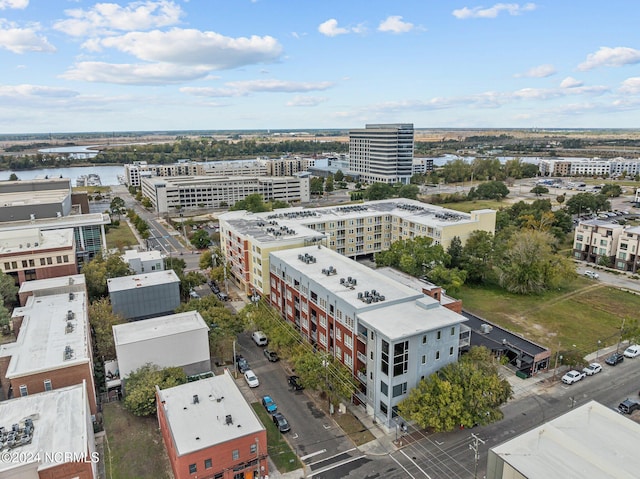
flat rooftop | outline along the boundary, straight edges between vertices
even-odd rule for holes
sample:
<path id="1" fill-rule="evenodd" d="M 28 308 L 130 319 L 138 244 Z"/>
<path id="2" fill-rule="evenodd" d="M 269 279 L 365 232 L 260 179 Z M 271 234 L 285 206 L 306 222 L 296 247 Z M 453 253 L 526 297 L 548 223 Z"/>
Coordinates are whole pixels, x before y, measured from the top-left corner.
<path id="1" fill-rule="evenodd" d="M 235 439 L 263 431 L 264 427 L 238 388 L 231 374 L 227 371 L 221 375 L 188 383 L 159 391 L 160 407 L 164 408 L 169 429 L 179 456 L 187 454 Z M 231 416 L 231 424 L 226 423 L 227 416 Z M 199 403 L 194 404 L 194 398 L 197 394 Z"/>
<path id="2" fill-rule="evenodd" d="M 292 241 L 300 241 L 305 239 L 319 241 L 327 236 L 306 226 L 296 219 L 288 219 L 268 220 L 254 217 L 252 213 L 247 214 L 247 211 L 233 211 L 220 216 L 242 234 L 253 238 L 257 241 L 261 243 Z"/>
<path id="3" fill-rule="evenodd" d="M 26 418 L 32 418 L 34 427 L 32 442 L 10 450 L 11 457 L 26 458 L 35 458 L 39 452 L 42 460 L 38 470 L 43 470 L 60 464 L 60 462 L 46 462 L 48 452 L 51 459 L 54 453 L 71 453 L 80 454 L 88 452 L 89 434 L 93 435 L 93 430 L 88 431 L 88 403 L 85 385 L 80 384 L 8 400 L 0 402 L 0 425 L 10 430 L 13 424 L 18 424 Z M 11 470 L 36 461 L 14 462 L 0 461 L 0 471 L 9 475 Z"/>
<path id="4" fill-rule="evenodd" d="M 254 176 L 250 175 L 242 176 L 224 175 L 218 176 L 204 175 L 202 176 L 186 176 L 164 177 L 154 177 L 144 178 L 144 181 L 154 184 L 163 184 L 177 188 L 193 186 L 203 186 L 221 183 L 226 184 L 230 182 L 238 182 L 242 183 L 251 182 L 260 182 L 264 183 L 275 182 L 282 182 L 298 178 L 291 176 Z"/>
<path id="5" fill-rule="evenodd" d="M 19 293 L 34 292 L 41 290 L 48 290 L 68 287 L 69 286 L 82 286 L 86 284 L 85 278 L 84 274 L 78 274 L 76 275 L 64 276 L 38 280 L 25 281 L 20 286 Z"/>
<path id="6" fill-rule="evenodd" d="M 144 251 L 130 250 L 126 250 L 123 255 L 124 261 L 128 262 L 133 259 L 139 259 L 144 262 L 147 261 L 159 260 L 165 257 L 160 251 L 156 250 Z"/>
<path id="7" fill-rule="evenodd" d="M 43 250 L 67 248 L 73 248 L 74 242 L 74 232 L 72 228 L 49 230 L 42 231 L 36 227 L 31 229 L 18 231 L 7 231 L 3 232 L 0 242 L 0 255 L 6 255 L 24 252 L 35 252 Z"/>
<path id="8" fill-rule="evenodd" d="M 367 309 L 378 308 L 383 304 L 393 304 L 423 298 L 424 294 L 391 279 L 366 266 L 348 258 L 326 247 L 310 246 L 270 252 L 271 257 L 278 259 L 288 264 L 287 269 L 297 271 L 303 274 L 355 308 L 362 311 Z M 359 298 L 359 294 L 365 296 L 365 291 L 370 293 L 374 290 L 384 297 L 384 301 L 367 304 Z M 347 284 L 349 277 L 357 281 L 353 288 Z M 326 271 L 331 268 L 337 273 L 328 275 Z M 308 263 L 304 259 L 306 255 L 314 259 Z M 271 259 L 271 265 L 275 264 Z M 344 279 L 345 283 L 340 282 Z"/>
<path id="9" fill-rule="evenodd" d="M 640 456 L 637 452 L 640 433 L 640 425 L 627 417 L 595 401 L 591 401 L 570 411 L 561 416 L 493 448 L 492 451 L 517 470 L 523 477 L 548 479 L 563 478 L 634 479 L 638 477 L 640 469 Z"/>
<path id="10" fill-rule="evenodd" d="M 116 345 L 121 345 L 145 341 L 161 337 L 170 336 L 196 330 L 209 330 L 200 313 L 196 311 L 188 311 L 144 320 L 121 324 L 113 326 L 113 334 Z"/>
<path id="11" fill-rule="evenodd" d="M 174 270 L 166 270 L 164 271 L 160 271 L 108 279 L 107 284 L 109 293 L 121 291 L 154 286 L 171 283 L 179 283 L 180 281 Z"/>
<path id="12" fill-rule="evenodd" d="M 0 206 L 7 208 L 19 206 L 25 206 L 58 203 L 63 203 L 71 194 L 70 188 L 60 188 L 62 189 L 38 190 L 7 192 L 0 193 Z"/>
<path id="13" fill-rule="evenodd" d="M 440 305 L 438 300 L 425 296 L 415 301 L 383 306 L 378 302 L 378 308 L 358 313 L 358 318 L 365 326 L 376 330 L 391 340 L 398 340 L 435 330 L 453 326 L 466 321 L 465 317 Z"/>
<path id="14" fill-rule="evenodd" d="M 43 218 L 32 220 L 24 220 L 4 222 L 0 223 L 0 232 L 30 229 L 36 227 L 42 230 L 46 230 L 87 226 L 110 224 L 111 220 L 109 214 L 103 213 L 91 213 L 87 214 L 75 214 L 54 218 Z"/>
<path id="15" fill-rule="evenodd" d="M 59 294 L 47 296 L 30 296 L 25 306 L 14 309 L 13 317 L 24 317 L 17 340 L 11 348 L 11 358 L 6 375 L 9 378 L 19 377 L 89 362 L 91 359 L 89 353 L 89 339 L 87 312 L 87 298 L 85 292 L 74 292 L 72 300 L 70 294 Z M 0 356 L 7 355 L 2 353 L 3 344 L 0 348 Z"/>

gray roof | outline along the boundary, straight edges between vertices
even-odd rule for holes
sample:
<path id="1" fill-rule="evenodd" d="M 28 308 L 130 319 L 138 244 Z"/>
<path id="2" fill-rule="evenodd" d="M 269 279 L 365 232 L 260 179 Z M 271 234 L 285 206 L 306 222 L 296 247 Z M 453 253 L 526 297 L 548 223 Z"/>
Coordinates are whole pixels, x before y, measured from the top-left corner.
<path id="1" fill-rule="evenodd" d="M 222 375 L 189 383 L 159 391 L 160 407 L 164 408 L 167 422 L 178 456 L 182 456 L 199 450 L 262 431 L 264 427 L 243 396 L 229 372 L 226 370 Z M 231 416 L 232 424 L 226 424 L 226 416 Z M 194 404 L 194 395 L 198 395 L 198 403 Z"/>
<path id="2" fill-rule="evenodd" d="M 176 273 L 172 269 L 169 270 L 145 273 L 108 279 L 107 284 L 109 293 L 113 293 L 113 292 L 147 287 L 170 283 L 179 283 L 180 281 Z"/>
<path id="3" fill-rule="evenodd" d="M 112 326 L 115 344 L 120 345 L 139 342 L 161 337 L 170 336 L 190 331 L 209 329 L 199 312 L 195 311 L 189 311 L 187 312 L 174 314 L 116 325 Z"/>
<path id="4" fill-rule="evenodd" d="M 639 477 L 640 465 L 640 456 L 637 452 L 640 433 L 640 425 L 627 417 L 595 401 L 591 401 L 490 450 L 508 463 L 525 478 L 558 479 L 586 478 L 611 479 L 634 479 Z"/>

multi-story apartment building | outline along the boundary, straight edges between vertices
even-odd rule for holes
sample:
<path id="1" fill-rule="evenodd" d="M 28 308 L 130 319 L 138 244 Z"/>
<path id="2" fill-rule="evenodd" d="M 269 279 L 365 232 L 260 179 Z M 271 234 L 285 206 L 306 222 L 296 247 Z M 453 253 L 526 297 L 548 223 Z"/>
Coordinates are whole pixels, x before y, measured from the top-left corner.
<path id="1" fill-rule="evenodd" d="M 586 159 L 571 161 L 571 167 L 570 176 L 592 176 L 609 177 L 611 170 L 611 161 L 597 158 Z"/>
<path id="2" fill-rule="evenodd" d="M 297 156 L 291 157 L 284 157 L 277 159 L 272 159 L 264 160 L 268 176 L 292 176 L 298 173 L 305 172 L 314 161 L 313 159 L 305 158 Z"/>
<path id="3" fill-rule="evenodd" d="M 187 160 L 183 160 L 172 164 L 149 164 L 145 161 L 135 161 L 133 164 L 124 164 L 124 178 L 126 186 L 140 187 L 142 178 L 152 176 L 167 177 L 186 176 L 205 175 L 205 170 L 202 164 Z"/>
<path id="4" fill-rule="evenodd" d="M 613 177 L 630 176 L 634 176 L 640 173 L 640 159 L 631 160 L 619 157 L 609 161 L 611 165 L 610 174 Z"/>
<path id="5" fill-rule="evenodd" d="M 229 371 L 225 370 L 224 374 L 162 390 L 156 386 L 157 412 L 159 427 L 175 479 L 210 479 L 267 478 L 269 473 L 266 430 L 240 391 Z"/>
<path id="6" fill-rule="evenodd" d="M 14 278 L 15 283 L 19 285 L 27 281 L 77 274 L 77 266 L 73 229 L 64 229 L 44 231 L 34 228 L 29 230 L 5 231 L 0 238 L 0 270 Z"/>
<path id="7" fill-rule="evenodd" d="M 97 413 L 94 379 L 93 357 L 87 307 L 88 299 L 86 292 L 75 292 L 45 295 L 47 288 L 41 288 L 41 295 L 28 297 L 25 306 L 15 308 L 12 317 L 13 328 L 17 338 L 14 343 L 6 343 L 0 346 L 0 382 L 6 397 L 24 396 L 78 384 L 85 381 L 91 414 Z M 58 285 L 58 279 L 53 279 L 54 283 Z"/>
<path id="8" fill-rule="evenodd" d="M 286 320 L 292 323 L 304 338 L 320 350 L 344 364 L 358 381 L 357 400 L 381 423 L 389 427 L 397 412 L 397 406 L 420 381 L 447 364 L 457 361 L 460 345 L 461 324 L 466 321 L 465 317 L 441 305 L 439 301 L 322 246 L 305 247 L 272 252 L 270 256 L 270 304 L 277 308 Z"/>
<path id="9" fill-rule="evenodd" d="M 623 230 L 618 239 L 617 250 L 615 256 L 615 263 L 614 267 L 622 271 L 627 271 L 637 273 L 640 266 L 640 229 L 639 225 L 634 227 L 628 227 Z"/>
<path id="10" fill-rule="evenodd" d="M 412 166 L 412 174 L 426 174 L 432 172 L 434 169 L 434 158 L 414 158 Z"/>
<path id="11" fill-rule="evenodd" d="M 86 386 L 81 383 L 76 385 L 0 402 L 0 427 L 3 445 L 3 458 L 0 462 L 0 477 L 10 479 L 67 479 L 71 478 L 86 479 L 96 479 L 101 477 L 98 472 L 98 463 L 104 460 L 96 450 L 94 433 Z M 15 442 L 9 447 L 8 435 L 13 432 Z"/>
<path id="12" fill-rule="evenodd" d="M 413 124 L 367 124 L 364 129 L 350 130 L 349 135 L 350 140 L 349 147 L 349 170 L 358 173 L 363 181 L 369 183 L 398 183 L 408 184 L 413 171 L 414 133 Z"/>
<path id="13" fill-rule="evenodd" d="M 239 176 L 234 177 L 214 176 L 185 176 L 173 178 L 163 178 L 155 177 L 142 179 L 142 193 L 151 200 L 155 210 L 160 213 L 166 213 L 176 211 L 181 208 L 186 209 L 196 209 L 204 207 L 215 208 L 230 206 L 252 194 L 260 194 L 265 201 L 278 200 L 289 202 L 308 202 L 310 198 L 309 177 L 261 177 Z"/>
<path id="14" fill-rule="evenodd" d="M 432 238 L 435 244 L 440 244 L 446 249 L 456 235 L 464 242 L 473 231 L 480 229 L 494 234 L 496 211 L 485 209 L 463 213 L 409 199 L 391 199 L 367 202 L 355 205 L 307 209 L 298 207 L 277 210 L 276 212 L 256 213 L 241 211 L 230 212 L 219 215 L 220 227 L 221 249 L 231 266 L 232 276 L 245 292 L 250 293 L 252 289 L 261 294 L 269 294 L 268 269 L 270 251 L 297 247 L 319 242 L 345 256 L 354 257 L 373 254 L 388 249 L 393 242 L 422 236 Z"/>
<path id="15" fill-rule="evenodd" d="M 576 259 L 597 264 L 604 260 L 609 264 L 613 264 L 618 250 L 618 243 L 624 229 L 622 225 L 616 224 L 601 220 L 594 219 L 590 220 L 580 221 L 575 230 L 574 236 L 573 255 Z"/>
<path id="16" fill-rule="evenodd" d="M 28 298 L 32 296 L 47 296 L 55 294 L 82 293 L 86 291 L 86 283 L 84 274 L 74 274 L 74 275 L 51 278 L 40 280 L 25 281 L 20 287 L 18 293 L 20 306 L 24 306 Z"/>
<path id="17" fill-rule="evenodd" d="M 539 171 L 544 176 L 587 176 L 610 177 L 617 177 L 625 175 L 634 176 L 640 172 L 640 159 L 627 159 L 619 157 L 610 160 L 595 158 L 591 159 L 581 158 L 565 159 L 561 160 L 557 159 L 548 160 L 544 159 L 539 161 Z"/>

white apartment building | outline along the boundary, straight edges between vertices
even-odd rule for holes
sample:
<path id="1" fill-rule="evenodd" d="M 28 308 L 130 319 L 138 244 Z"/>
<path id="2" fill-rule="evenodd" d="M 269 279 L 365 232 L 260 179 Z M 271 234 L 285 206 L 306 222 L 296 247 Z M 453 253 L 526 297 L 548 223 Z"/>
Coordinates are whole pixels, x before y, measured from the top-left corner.
<path id="1" fill-rule="evenodd" d="M 611 170 L 611 161 L 597 158 L 592 159 L 586 159 L 571 161 L 570 176 L 595 176 L 606 177 L 610 176 Z"/>
<path id="2" fill-rule="evenodd" d="M 335 206 L 309 209 L 298 207 L 263 213 L 252 213 L 245 211 L 234 211 L 219 215 L 221 250 L 231 265 L 232 278 L 248 293 L 257 292 L 262 295 L 269 293 L 268 273 L 269 255 L 271 251 L 298 247 L 318 242 L 348 257 L 370 255 L 388 249 L 393 242 L 423 236 L 432 238 L 435 244 L 440 244 L 446 249 L 456 235 L 464 242 L 473 231 L 482 230 L 494 234 L 496 211 L 484 209 L 463 213 L 409 199 L 388 199 L 346 206 Z"/>
<path id="3" fill-rule="evenodd" d="M 633 273 L 637 273 L 640 266 L 640 229 L 639 225 L 634 227 L 628 227 L 624 229 L 618 239 L 618 243 L 615 258 L 615 263 L 614 267 L 622 271 L 628 271 Z"/>
<path id="4" fill-rule="evenodd" d="M 204 168 L 201 164 L 187 160 L 183 160 L 172 164 L 149 164 L 145 161 L 137 161 L 132 164 L 124 164 L 125 180 L 126 186 L 140 187 L 142 179 L 145 177 L 157 176 L 164 177 L 189 176 L 201 175 L 205 174 Z"/>
<path id="5" fill-rule="evenodd" d="M 380 422 L 389 428 L 397 414 L 397 406 L 420 381 L 447 364 L 457 361 L 460 344 L 461 324 L 466 321 L 465 317 L 441 305 L 439 301 L 322 246 L 305 247 L 272 252 L 270 256 L 270 303 L 279 310 L 285 319 L 292 323 L 304 338 L 323 352 L 330 355 L 347 367 L 359 384 L 357 400 Z"/>
<path id="6" fill-rule="evenodd" d="M 219 176 L 184 176 L 172 178 L 151 177 L 142 179 L 142 193 L 151 200 L 154 208 L 158 213 L 174 212 L 181 208 L 185 209 L 216 208 L 230 206 L 252 194 L 260 194 L 265 201 L 278 200 L 289 202 L 308 202 L 310 198 L 309 178 L 301 177 L 262 177 L 240 176 L 231 177 Z"/>
<path id="7" fill-rule="evenodd" d="M 123 259 L 136 274 L 141 274 L 146 272 L 161 271 L 165 270 L 164 263 L 165 255 L 156 250 L 145 251 L 131 250 L 126 250 L 123 254 Z"/>
<path id="8" fill-rule="evenodd" d="M 413 171 L 414 131 L 413 124 L 367 124 L 364 129 L 350 130 L 349 135 L 350 140 L 349 147 L 349 170 L 357 173 L 364 182 L 371 183 L 379 182 L 392 184 L 397 183 L 409 184 Z"/>

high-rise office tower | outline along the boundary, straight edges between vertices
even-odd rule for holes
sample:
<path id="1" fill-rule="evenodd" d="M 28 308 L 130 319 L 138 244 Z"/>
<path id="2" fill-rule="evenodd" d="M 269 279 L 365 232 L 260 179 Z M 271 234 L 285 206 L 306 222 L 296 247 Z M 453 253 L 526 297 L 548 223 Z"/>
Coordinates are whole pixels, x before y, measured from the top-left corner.
<path id="1" fill-rule="evenodd" d="M 414 148 L 414 129 L 413 124 L 367 124 L 364 129 L 350 130 L 349 135 L 350 139 L 349 152 L 349 168 L 352 172 L 360 174 L 360 180 L 369 183 L 379 182 L 392 184 L 399 182 L 405 184 L 409 184 L 412 173 L 412 167 Z"/>

